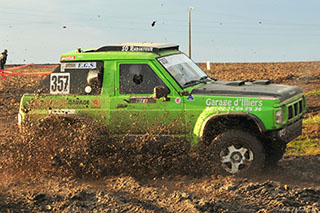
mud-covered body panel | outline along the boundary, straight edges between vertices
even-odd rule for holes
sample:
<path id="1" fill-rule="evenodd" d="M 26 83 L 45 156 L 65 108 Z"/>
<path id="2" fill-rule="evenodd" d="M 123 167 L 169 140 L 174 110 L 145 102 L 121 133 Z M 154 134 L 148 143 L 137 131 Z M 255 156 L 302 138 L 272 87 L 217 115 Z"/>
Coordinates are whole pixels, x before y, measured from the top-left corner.
<path id="1" fill-rule="evenodd" d="M 298 87 L 292 86 L 273 84 L 268 84 L 264 85 L 247 82 L 239 82 L 233 83 L 235 82 L 221 81 L 216 81 L 209 84 L 206 84 L 197 88 L 192 91 L 192 94 L 214 95 L 231 96 L 237 96 L 260 97 L 270 97 L 277 98 L 281 101 L 288 99 L 298 94 L 302 94 L 302 90 Z"/>

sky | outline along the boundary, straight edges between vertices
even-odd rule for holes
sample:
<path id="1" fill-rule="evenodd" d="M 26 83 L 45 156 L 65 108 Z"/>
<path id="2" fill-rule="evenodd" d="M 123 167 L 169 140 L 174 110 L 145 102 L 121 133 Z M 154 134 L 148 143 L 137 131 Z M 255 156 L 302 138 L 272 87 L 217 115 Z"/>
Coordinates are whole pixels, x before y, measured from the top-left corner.
<path id="1" fill-rule="evenodd" d="M 7 48 L 9 52 L 7 64 L 50 63 L 59 63 L 60 54 L 79 48 L 98 48 L 105 45 L 132 42 L 150 42 L 176 44 L 180 45 L 180 50 L 188 54 L 189 48 L 189 7 L 191 7 L 191 43 L 192 59 L 197 62 L 276 62 L 299 61 L 320 61 L 320 0 L 170 0 L 39 0 L 0 0 L 0 51 Z M 155 26 L 150 26 L 155 20 Z"/>

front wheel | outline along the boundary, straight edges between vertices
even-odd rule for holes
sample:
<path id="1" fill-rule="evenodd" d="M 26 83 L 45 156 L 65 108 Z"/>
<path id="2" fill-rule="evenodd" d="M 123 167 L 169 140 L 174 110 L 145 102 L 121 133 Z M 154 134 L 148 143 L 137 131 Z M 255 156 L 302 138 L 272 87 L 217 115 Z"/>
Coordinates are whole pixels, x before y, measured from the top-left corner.
<path id="1" fill-rule="evenodd" d="M 217 170 L 219 174 L 234 175 L 247 175 L 255 173 L 259 171 L 263 168 L 265 157 L 265 152 L 262 143 L 254 136 L 247 132 L 240 130 L 228 130 L 218 135 L 210 144 L 212 153 L 213 161 Z"/>

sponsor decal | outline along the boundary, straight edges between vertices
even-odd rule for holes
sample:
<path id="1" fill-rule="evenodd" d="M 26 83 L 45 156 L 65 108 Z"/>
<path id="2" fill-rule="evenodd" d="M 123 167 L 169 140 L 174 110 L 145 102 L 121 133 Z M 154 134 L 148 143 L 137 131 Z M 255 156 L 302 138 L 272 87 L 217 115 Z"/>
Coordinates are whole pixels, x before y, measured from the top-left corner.
<path id="1" fill-rule="evenodd" d="M 92 89 L 92 87 L 90 86 L 86 86 L 85 89 L 85 91 L 87 94 L 91 93 Z"/>
<path id="2" fill-rule="evenodd" d="M 253 100 L 242 98 L 236 99 L 232 101 L 233 100 L 224 100 L 214 99 L 208 98 L 206 101 L 206 105 L 211 106 L 244 106 L 253 107 L 257 106 L 259 107 L 263 106 L 263 101 L 261 100 Z"/>
<path id="3" fill-rule="evenodd" d="M 130 103 L 156 103 L 156 101 L 153 97 L 145 96 L 132 96 L 134 97 L 130 97 L 129 102 Z"/>
<path id="4" fill-rule="evenodd" d="M 95 105 L 100 105 L 97 99 L 94 99 L 93 102 Z"/>
<path id="5" fill-rule="evenodd" d="M 61 63 L 60 70 L 60 72 L 64 72 L 66 67 L 66 63 Z"/>
<path id="6" fill-rule="evenodd" d="M 38 105 L 38 101 L 35 99 L 31 99 L 29 103 L 26 104 L 30 104 L 30 102 L 34 102 L 33 103 L 36 107 Z"/>
<path id="7" fill-rule="evenodd" d="M 55 109 L 53 110 L 49 110 L 49 114 L 75 114 L 75 109 Z"/>
<path id="8" fill-rule="evenodd" d="M 66 105 L 67 103 L 67 101 L 65 100 L 54 100 L 53 105 Z"/>
<path id="9" fill-rule="evenodd" d="M 175 99 L 175 103 L 180 104 L 181 103 L 181 99 L 182 98 L 178 97 Z"/>
<path id="10" fill-rule="evenodd" d="M 258 99 L 265 100 L 276 100 L 279 98 L 273 97 L 261 97 Z"/>
<path id="11" fill-rule="evenodd" d="M 187 101 L 194 101 L 194 97 L 191 95 L 187 97 Z"/>
<path id="12" fill-rule="evenodd" d="M 51 106 L 53 104 L 53 100 L 40 100 L 32 99 L 28 104 L 30 103 L 31 105 L 33 101 L 33 105 L 35 106 Z"/>
<path id="13" fill-rule="evenodd" d="M 219 110 L 222 111 L 262 111 L 263 101 L 261 100 L 253 100 L 244 98 L 240 98 L 232 100 L 228 100 L 214 99 L 208 98 L 206 101 L 206 105 L 212 107 L 219 107 Z"/>
<path id="14" fill-rule="evenodd" d="M 75 60 L 75 56 L 61 56 L 60 59 L 60 61 L 73 60 Z"/>
<path id="15" fill-rule="evenodd" d="M 91 101 L 87 100 L 73 99 L 71 100 L 70 98 L 68 101 L 67 99 L 67 104 L 72 105 L 89 105 L 89 102 Z"/>
<path id="16" fill-rule="evenodd" d="M 79 69 L 92 69 L 96 68 L 96 62 L 79 62 L 81 63 L 76 63 L 76 68 Z"/>
<path id="17" fill-rule="evenodd" d="M 71 63 L 62 63 L 61 66 L 61 72 L 63 72 L 67 69 L 94 69 L 98 66 L 96 66 L 96 62 L 75 62 Z"/>
<path id="18" fill-rule="evenodd" d="M 90 103 L 90 100 L 71 99 L 61 100 L 42 100 L 44 99 L 38 100 L 34 99 L 30 101 L 33 102 L 34 105 L 45 106 L 50 106 L 54 105 L 58 106 L 65 105 L 87 105 L 87 107 Z M 91 105 L 89 106 L 100 106 L 100 104 L 98 100 L 97 99 L 93 99 Z"/>
<path id="19" fill-rule="evenodd" d="M 121 50 L 121 51 L 125 51 L 138 52 L 153 52 L 153 48 L 151 47 L 147 47 L 131 46 L 123 46 Z"/>

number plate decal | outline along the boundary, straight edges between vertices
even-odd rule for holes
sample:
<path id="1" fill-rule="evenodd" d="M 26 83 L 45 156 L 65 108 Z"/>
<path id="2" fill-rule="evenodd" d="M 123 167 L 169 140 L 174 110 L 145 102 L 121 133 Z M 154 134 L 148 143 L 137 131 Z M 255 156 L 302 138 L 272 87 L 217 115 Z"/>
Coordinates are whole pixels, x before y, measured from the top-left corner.
<path id="1" fill-rule="evenodd" d="M 69 94 L 70 92 L 70 73 L 51 73 L 50 78 L 50 94 Z"/>

